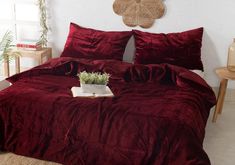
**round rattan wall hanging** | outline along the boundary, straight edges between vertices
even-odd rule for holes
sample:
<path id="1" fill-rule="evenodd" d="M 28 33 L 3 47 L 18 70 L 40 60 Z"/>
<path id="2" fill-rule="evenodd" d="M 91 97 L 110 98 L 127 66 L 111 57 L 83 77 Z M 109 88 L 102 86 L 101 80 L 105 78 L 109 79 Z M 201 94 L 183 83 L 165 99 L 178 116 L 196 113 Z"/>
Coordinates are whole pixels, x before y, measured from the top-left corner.
<path id="1" fill-rule="evenodd" d="M 165 7 L 162 1 L 163 0 L 115 0 L 114 4 L 113 5 L 113 9 L 115 13 L 123 17 L 123 22 L 128 26 L 132 27 L 136 26 L 140 26 L 144 28 L 148 28 L 152 26 L 155 20 L 160 18 L 164 15 L 165 9 Z"/>

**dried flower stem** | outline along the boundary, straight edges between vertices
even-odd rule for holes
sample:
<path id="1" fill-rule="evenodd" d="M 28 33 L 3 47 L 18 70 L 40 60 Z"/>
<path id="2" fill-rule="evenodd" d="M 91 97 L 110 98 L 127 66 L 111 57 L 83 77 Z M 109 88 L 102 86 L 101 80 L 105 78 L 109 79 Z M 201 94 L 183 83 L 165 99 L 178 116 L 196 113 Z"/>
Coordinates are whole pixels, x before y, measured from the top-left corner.
<path id="1" fill-rule="evenodd" d="M 40 37 L 40 42 L 41 42 L 43 47 L 47 47 L 47 42 L 48 42 L 47 38 L 47 34 L 49 30 L 47 23 L 47 17 L 46 4 L 45 0 L 38 0 L 38 3 L 40 15 L 40 25 L 42 29 L 41 33 L 42 31 L 42 33 Z"/>

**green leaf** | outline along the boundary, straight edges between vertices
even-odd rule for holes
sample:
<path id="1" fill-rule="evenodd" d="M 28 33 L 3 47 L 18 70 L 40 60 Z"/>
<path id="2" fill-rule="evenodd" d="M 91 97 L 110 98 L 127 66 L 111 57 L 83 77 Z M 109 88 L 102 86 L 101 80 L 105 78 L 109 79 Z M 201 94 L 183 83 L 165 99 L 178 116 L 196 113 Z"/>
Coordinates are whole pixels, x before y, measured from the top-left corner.
<path id="1" fill-rule="evenodd" d="M 80 83 L 87 84 L 92 84 L 107 85 L 109 80 L 110 76 L 109 74 L 105 73 L 102 74 L 97 72 L 91 73 L 89 73 L 85 71 L 81 72 L 78 74 L 79 80 L 80 78 Z"/>
<path id="2" fill-rule="evenodd" d="M 0 62 L 7 61 L 7 62 L 11 62 L 15 57 L 16 56 L 20 56 L 20 53 L 15 51 L 13 53 L 12 50 L 12 45 L 13 37 L 12 32 L 8 30 L 3 36 L 1 40 L 0 41 Z"/>

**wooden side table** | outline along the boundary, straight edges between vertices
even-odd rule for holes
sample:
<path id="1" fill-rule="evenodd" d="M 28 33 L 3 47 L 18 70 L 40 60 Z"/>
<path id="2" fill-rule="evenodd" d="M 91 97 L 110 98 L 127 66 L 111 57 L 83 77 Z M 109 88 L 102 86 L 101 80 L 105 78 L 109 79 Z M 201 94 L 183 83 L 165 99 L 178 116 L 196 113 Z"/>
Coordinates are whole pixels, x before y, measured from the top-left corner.
<path id="1" fill-rule="evenodd" d="M 226 92 L 228 80 L 235 80 L 235 72 L 232 72 L 227 69 L 227 67 L 224 67 L 216 69 L 216 71 L 215 71 L 218 76 L 219 77 L 221 78 L 219 90 L 217 98 L 217 102 L 214 113 L 213 117 L 212 122 L 216 122 L 218 114 L 221 114 L 222 113 L 222 109 L 223 105 Z"/>
<path id="2" fill-rule="evenodd" d="M 37 60 L 39 64 L 39 65 L 43 63 L 43 60 L 45 56 L 47 61 L 48 60 L 52 58 L 52 49 L 50 48 L 44 48 L 41 50 L 14 50 L 12 51 L 16 51 L 20 53 L 20 57 L 15 57 L 15 69 L 16 73 L 20 73 L 20 58 L 23 57 L 29 57 Z M 10 75 L 9 62 L 9 60 L 6 60 L 4 63 L 5 75 L 7 77 L 11 76 Z"/>

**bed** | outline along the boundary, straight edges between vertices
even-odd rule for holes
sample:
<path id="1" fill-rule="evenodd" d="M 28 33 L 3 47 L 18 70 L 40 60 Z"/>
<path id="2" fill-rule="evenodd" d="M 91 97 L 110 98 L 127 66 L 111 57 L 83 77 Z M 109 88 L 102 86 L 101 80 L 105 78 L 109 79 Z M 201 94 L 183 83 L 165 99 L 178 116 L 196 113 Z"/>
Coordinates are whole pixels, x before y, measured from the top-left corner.
<path id="1" fill-rule="evenodd" d="M 211 107 L 215 105 L 215 96 L 210 86 L 199 76 L 186 68 L 168 63 L 152 64 L 133 64 L 114 59 L 95 59 L 80 57 L 67 57 L 63 54 L 61 57 L 53 59 L 44 64 L 22 73 L 13 76 L 7 79 L 12 85 L 0 92 L 0 150 L 40 159 L 52 161 L 68 165 L 138 165 L 209 165 L 210 161 L 203 148 L 203 141 L 205 133 L 205 128 Z M 72 96 L 71 88 L 80 85 L 77 74 L 84 70 L 90 72 L 110 73 L 111 77 L 108 85 L 114 94 L 114 97 L 86 98 Z M 73 54 L 70 50 L 68 54 Z"/>

